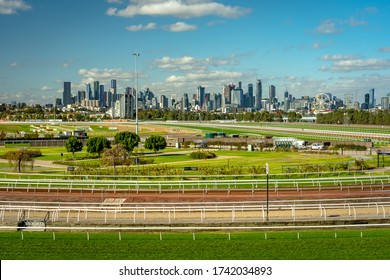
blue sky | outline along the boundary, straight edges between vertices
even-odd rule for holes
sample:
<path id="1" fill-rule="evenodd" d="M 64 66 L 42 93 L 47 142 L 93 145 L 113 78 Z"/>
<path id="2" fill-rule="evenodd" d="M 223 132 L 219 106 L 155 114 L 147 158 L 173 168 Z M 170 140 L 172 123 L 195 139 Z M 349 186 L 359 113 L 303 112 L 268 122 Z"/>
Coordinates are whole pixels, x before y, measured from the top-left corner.
<path id="1" fill-rule="evenodd" d="M 260 78 L 263 82 L 263 92 L 268 92 L 268 85 L 276 85 L 277 96 L 281 97 L 286 88 L 294 97 L 329 92 L 344 100 L 345 94 L 350 94 L 362 103 L 364 94 L 372 88 L 376 88 L 377 102 L 390 91 L 390 2 L 374 0 L 367 1 L 339 0 L 317 1 L 309 0 L 286 1 L 282 0 L 57 0 L 0 0 L 0 102 L 53 103 L 55 98 L 62 97 L 63 81 L 72 81 L 72 93 L 85 89 L 85 84 L 97 80 L 109 87 L 111 79 L 116 79 L 121 93 L 126 86 L 134 86 L 135 61 L 132 52 L 140 52 L 137 62 L 140 90 L 148 87 L 157 95 L 166 95 L 187 93 L 194 94 L 198 85 L 206 86 L 206 92 L 221 92 L 224 84 L 242 82 L 244 87 Z"/>

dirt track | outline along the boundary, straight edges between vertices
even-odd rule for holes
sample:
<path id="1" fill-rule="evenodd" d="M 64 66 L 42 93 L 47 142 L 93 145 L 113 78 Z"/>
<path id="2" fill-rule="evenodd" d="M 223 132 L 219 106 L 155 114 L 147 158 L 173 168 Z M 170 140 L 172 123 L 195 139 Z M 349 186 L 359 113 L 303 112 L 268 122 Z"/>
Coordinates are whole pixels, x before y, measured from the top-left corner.
<path id="1" fill-rule="evenodd" d="M 239 190 L 223 191 L 210 190 L 206 193 L 201 191 L 187 191 L 183 193 L 181 190 L 174 190 L 160 193 L 156 191 L 150 192 L 140 192 L 131 191 L 116 192 L 105 190 L 85 191 L 72 190 L 72 192 L 66 191 L 52 190 L 49 192 L 35 189 L 27 191 L 0 191 L 0 201 L 18 201 L 75 202 L 93 202 L 100 203 L 109 198 L 124 198 L 126 203 L 139 202 L 137 203 L 148 202 L 223 202 L 246 201 L 266 201 L 266 193 L 264 190 L 252 192 L 253 191 L 237 191 Z M 361 189 L 351 189 L 345 188 L 341 190 L 299 190 L 269 191 L 269 201 L 288 200 L 305 200 L 309 199 L 313 200 L 320 199 L 338 199 L 342 198 L 349 199 L 353 198 L 390 197 L 390 190 L 379 188 L 367 188 Z"/>

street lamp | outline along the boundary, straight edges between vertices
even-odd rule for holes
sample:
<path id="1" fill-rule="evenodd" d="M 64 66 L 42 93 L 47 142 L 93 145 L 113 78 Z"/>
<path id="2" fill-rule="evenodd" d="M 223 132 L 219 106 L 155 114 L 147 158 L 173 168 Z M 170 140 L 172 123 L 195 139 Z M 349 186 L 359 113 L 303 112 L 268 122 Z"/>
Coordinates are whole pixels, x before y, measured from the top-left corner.
<path id="1" fill-rule="evenodd" d="M 137 63 L 137 57 L 140 56 L 140 53 L 133 53 L 132 55 L 134 56 L 135 60 L 135 82 L 136 86 L 135 101 L 136 119 L 136 133 L 138 136 L 138 80 Z"/>
<path id="2" fill-rule="evenodd" d="M 269 167 L 267 162 L 265 167 L 266 171 L 266 213 L 267 211 L 266 220 L 268 223 L 269 219 Z"/>

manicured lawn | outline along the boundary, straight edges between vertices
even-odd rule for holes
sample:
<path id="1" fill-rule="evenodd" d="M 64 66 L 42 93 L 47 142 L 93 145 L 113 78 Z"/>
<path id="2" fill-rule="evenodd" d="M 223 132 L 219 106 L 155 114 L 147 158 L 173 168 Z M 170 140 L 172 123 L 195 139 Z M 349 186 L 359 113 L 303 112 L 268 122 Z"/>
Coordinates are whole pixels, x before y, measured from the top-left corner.
<path id="1" fill-rule="evenodd" d="M 226 259 L 248 260 L 253 259 L 288 260 L 346 260 L 351 259 L 374 260 L 379 259 L 386 260 L 390 259 L 390 230 L 339 230 L 335 231 L 327 230 L 325 231 L 307 231 L 297 232 L 273 232 L 231 233 L 229 241 L 229 233 L 195 233 L 195 241 L 193 233 L 163 233 L 160 240 L 160 233 L 121 233 L 120 237 L 118 233 L 56 233 L 46 232 L 42 233 L 24 232 L 22 241 L 21 232 L 0 233 L 0 259 L 7 259 L 97 259 L 158 259 L 173 260 L 198 259 L 202 260 L 215 259 L 221 260 Z"/>

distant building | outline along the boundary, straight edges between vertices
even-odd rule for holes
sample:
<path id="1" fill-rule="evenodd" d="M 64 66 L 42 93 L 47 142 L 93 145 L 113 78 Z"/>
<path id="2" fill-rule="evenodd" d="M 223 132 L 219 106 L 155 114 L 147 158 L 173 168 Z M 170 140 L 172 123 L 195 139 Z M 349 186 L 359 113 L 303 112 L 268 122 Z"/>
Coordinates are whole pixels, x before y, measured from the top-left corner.
<path id="1" fill-rule="evenodd" d="M 382 97 L 381 100 L 381 106 L 382 110 L 386 110 L 390 108 L 389 105 L 389 97 Z"/>
<path id="2" fill-rule="evenodd" d="M 99 81 L 94 81 L 93 92 L 93 98 L 91 99 L 95 100 L 99 100 L 99 92 L 100 90 L 99 85 Z"/>
<path id="3" fill-rule="evenodd" d="M 255 102 L 255 107 L 258 111 L 259 110 L 262 108 L 262 83 L 261 79 L 258 79 L 256 82 Z"/>
<path id="4" fill-rule="evenodd" d="M 128 87 L 125 94 L 121 96 L 120 103 L 120 108 L 119 117 L 125 119 L 133 119 L 135 116 L 135 97 L 134 99 L 135 94 L 135 90 L 129 87 Z"/>
<path id="5" fill-rule="evenodd" d="M 71 105 L 72 103 L 71 86 L 71 82 L 64 82 L 63 99 L 63 106 Z"/>
<path id="6" fill-rule="evenodd" d="M 202 108 L 204 104 L 205 100 L 205 87 L 201 86 L 198 86 L 197 91 L 197 100 L 200 107 Z"/>

